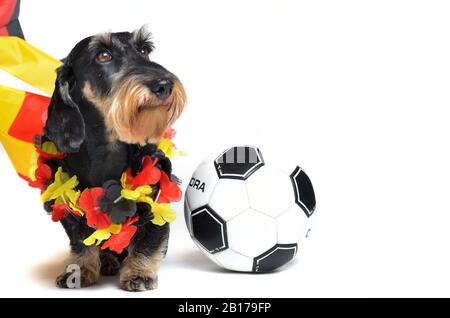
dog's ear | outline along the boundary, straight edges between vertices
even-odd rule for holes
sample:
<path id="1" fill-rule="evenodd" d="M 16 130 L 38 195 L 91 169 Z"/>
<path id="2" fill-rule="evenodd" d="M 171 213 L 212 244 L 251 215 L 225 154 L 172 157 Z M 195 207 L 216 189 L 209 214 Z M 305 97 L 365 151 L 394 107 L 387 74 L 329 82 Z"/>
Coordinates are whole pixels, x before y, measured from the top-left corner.
<path id="1" fill-rule="evenodd" d="M 57 69 L 57 77 L 55 85 L 55 89 L 48 109 L 48 116 L 45 127 L 44 132 L 47 137 L 56 144 L 58 151 L 63 152 L 72 153 L 78 151 L 85 138 L 85 124 L 81 113 L 78 106 L 71 97 L 71 91 L 76 85 L 75 78 L 72 69 L 70 55 L 65 61 L 63 65 Z"/>

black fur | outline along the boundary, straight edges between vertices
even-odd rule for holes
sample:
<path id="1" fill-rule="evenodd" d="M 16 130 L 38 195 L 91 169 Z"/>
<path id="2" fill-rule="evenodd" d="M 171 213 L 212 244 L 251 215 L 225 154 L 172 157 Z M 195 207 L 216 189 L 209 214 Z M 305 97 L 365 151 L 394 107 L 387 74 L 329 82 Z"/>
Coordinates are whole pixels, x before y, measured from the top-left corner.
<path id="1" fill-rule="evenodd" d="M 135 39 L 131 33 L 123 33 L 113 33 L 109 43 L 105 43 L 93 37 L 87 38 L 78 43 L 65 60 L 64 65 L 57 70 L 56 88 L 52 97 L 44 132 L 43 140 L 49 139 L 55 143 L 59 151 L 68 153 L 67 157 L 60 162 L 55 162 L 52 167 L 62 164 L 64 171 L 77 176 L 80 183 L 79 188 L 102 186 L 108 180 L 120 180 L 121 173 L 130 165 L 134 174 L 138 171 L 145 155 L 159 158 L 158 167 L 171 176 L 171 161 L 151 143 L 144 147 L 119 141 L 109 142 L 104 119 L 100 112 L 83 94 L 81 89 L 87 81 L 92 85 L 94 90 L 102 96 L 108 96 L 115 74 L 121 72 L 129 75 L 138 74 L 147 76 L 149 83 L 156 78 L 171 75 L 165 68 L 151 61 L 142 52 L 150 51 L 154 45 L 144 39 Z M 147 205 L 138 204 L 137 213 L 140 217 L 138 224 L 138 230 L 130 245 L 134 246 L 137 252 L 151 256 L 169 236 L 169 225 L 157 226 L 150 222 L 152 215 Z M 80 255 L 86 247 L 82 241 L 92 233 L 93 229 L 88 227 L 84 218 L 69 214 L 60 221 L 68 234 L 72 251 Z M 110 52 L 115 58 L 109 63 L 98 63 L 96 56 L 103 51 Z M 110 272 L 112 268 L 104 270 Z"/>

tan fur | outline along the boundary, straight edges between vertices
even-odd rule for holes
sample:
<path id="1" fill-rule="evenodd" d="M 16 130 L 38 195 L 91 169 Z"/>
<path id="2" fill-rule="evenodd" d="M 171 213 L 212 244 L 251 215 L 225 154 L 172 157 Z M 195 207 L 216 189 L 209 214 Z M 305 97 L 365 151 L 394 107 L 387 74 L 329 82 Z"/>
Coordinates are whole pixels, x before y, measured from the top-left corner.
<path id="1" fill-rule="evenodd" d="M 95 93 L 92 88 L 89 82 L 86 82 L 86 83 L 82 89 L 83 94 L 86 99 L 88 100 L 104 115 L 107 113 L 109 106 L 111 103 L 111 97 L 106 98 L 102 98 Z"/>
<path id="2" fill-rule="evenodd" d="M 170 127 L 181 114 L 186 104 L 186 97 L 184 89 L 181 83 L 176 79 L 171 96 L 164 100 L 160 100 L 150 92 L 146 86 L 142 85 L 139 76 L 133 76 L 122 80 L 118 80 L 117 84 L 113 87 L 111 95 L 105 98 L 98 97 L 88 83 L 82 89 L 85 97 L 95 105 L 104 116 L 108 135 L 111 140 L 118 139 L 127 143 L 136 143 L 142 145 L 149 143 L 157 143 L 160 139 L 168 127 Z"/>
<path id="3" fill-rule="evenodd" d="M 148 289 L 157 289 L 158 279 L 157 273 L 161 262 L 164 257 L 167 250 L 168 240 L 166 240 L 154 254 L 150 256 L 146 256 L 140 253 L 132 252 L 130 254 L 125 260 L 122 268 L 120 272 L 120 285 L 124 290 L 141 291 Z M 150 284 L 147 288 L 142 284 L 132 284 L 138 278 L 149 280 Z"/>
<path id="4" fill-rule="evenodd" d="M 82 254 L 73 254 L 66 262 L 66 267 L 72 264 L 76 264 L 80 267 L 81 273 L 81 287 L 86 287 L 95 284 L 99 280 L 100 274 L 100 270 L 101 264 L 99 256 L 99 248 L 95 246 L 90 246 L 85 249 Z M 61 276 L 62 277 L 67 276 L 65 271 Z"/>

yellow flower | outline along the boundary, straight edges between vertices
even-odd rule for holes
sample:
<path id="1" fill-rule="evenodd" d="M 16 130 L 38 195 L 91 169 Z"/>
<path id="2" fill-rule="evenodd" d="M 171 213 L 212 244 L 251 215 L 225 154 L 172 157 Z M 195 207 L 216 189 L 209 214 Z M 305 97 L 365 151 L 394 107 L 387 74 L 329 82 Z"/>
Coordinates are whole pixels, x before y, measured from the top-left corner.
<path id="1" fill-rule="evenodd" d="M 100 245 L 102 241 L 109 239 L 112 234 L 118 234 L 121 230 L 121 225 L 119 224 L 111 224 L 108 228 L 99 230 L 97 230 L 91 235 L 82 242 L 86 245 L 90 246 L 94 244 L 99 245 Z"/>
<path id="2" fill-rule="evenodd" d="M 38 168 L 38 161 L 39 153 L 35 151 L 34 151 L 30 159 L 29 177 L 32 181 L 36 181 L 35 173 L 37 168 Z"/>
<path id="3" fill-rule="evenodd" d="M 81 194 L 81 193 L 78 189 L 78 191 L 71 190 L 73 191 L 66 191 L 66 196 L 68 199 L 69 203 L 71 203 L 75 205 L 78 201 Z"/>
<path id="4" fill-rule="evenodd" d="M 148 185 L 144 185 L 146 186 L 140 186 L 138 187 L 134 190 L 129 189 L 124 187 L 121 191 L 121 196 L 125 198 L 133 201 L 137 201 L 138 199 L 147 195 L 151 193 L 153 189 Z"/>
<path id="5" fill-rule="evenodd" d="M 150 206 L 154 203 L 153 199 L 147 196 L 142 196 L 140 197 L 135 201 L 139 202 L 143 202 L 149 204 Z"/>
<path id="6" fill-rule="evenodd" d="M 77 191 L 72 190 L 67 192 L 65 196 L 60 196 L 55 199 L 55 204 L 68 204 L 71 209 L 77 211 L 83 217 L 85 213 L 78 204 L 79 196 L 80 198 L 81 193 L 79 190 Z"/>
<path id="7" fill-rule="evenodd" d="M 171 207 L 169 203 L 159 203 L 155 202 L 151 197 L 145 196 L 146 197 L 141 197 L 136 201 L 140 202 L 144 202 L 150 205 L 154 218 L 152 219 L 152 223 L 153 223 L 160 226 L 164 225 L 167 221 L 167 223 L 173 222 L 176 218 L 176 213 Z"/>
<path id="8" fill-rule="evenodd" d="M 126 179 L 127 177 L 125 172 L 123 172 L 121 176 L 121 184 L 123 188 L 127 188 Z"/>
<path id="9" fill-rule="evenodd" d="M 181 156 L 185 156 L 187 154 L 183 151 L 177 151 L 171 139 L 167 138 L 162 138 L 159 143 L 158 145 L 158 149 L 162 151 L 167 157 L 171 159 L 174 158 Z"/>
<path id="10" fill-rule="evenodd" d="M 47 141 L 41 145 L 41 147 L 42 151 L 46 153 L 54 155 L 59 153 L 58 152 L 56 146 L 53 142 Z"/>
<path id="11" fill-rule="evenodd" d="M 170 139 L 166 138 L 162 138 L 159 143 L 158 145 L 158 149 L 160 149 L 167 157 L 172 158 L 173 156 L 174 151 L 174 147 L 173 143 Z"/>
<path id="12" fill-rule="evenodd" d="M 81 195 L 81 193 L 78 189 L 78 191 L 70 191 L 66 193 L 68 200 L 68 204 L 71 209 L 76 211 L 82 216 L 84 216 L 85 213 L 84 212 L 78 204 L 78 201 Z M 55 202 L 58 201 L 59 198 L 57 198 Z"/>
<path id="13" fill-rule="evenodd" d="M 154 216 L 153 220 L 152 218 L 152 223 L 153 223 L 160 226 L 164 225 L 166 222 L 170 223 L 176 219 L 176 213 L 171 207 L 169 203 L 157 203 L 153 202 L 152 207 L 152 212 Z"/>
<path id="14" fill-rule="evenodd" d="M 75 203 L 69 202 L 69 206 L 72 210 L 76 211 L 82 216 L 84 216 L 85 213 L 84 212 L 79 206 L 77 203 Z"/>
<path id="15" fill-rule="evenodd" d="M 61 200 L 64 201 L 67 199 L 67 201 L 73 201 L 77 196 L 77 191 L 73 190 L 78 184 L 77 176 L 70 177 L 68 173 L 62 172 L 62 168 L 60 166 L 55 174 L 55 177 L 53 183 L 49 185 L 45 191 L 41 196 L 41 201 L 46 202 L 61 197 Z"/>

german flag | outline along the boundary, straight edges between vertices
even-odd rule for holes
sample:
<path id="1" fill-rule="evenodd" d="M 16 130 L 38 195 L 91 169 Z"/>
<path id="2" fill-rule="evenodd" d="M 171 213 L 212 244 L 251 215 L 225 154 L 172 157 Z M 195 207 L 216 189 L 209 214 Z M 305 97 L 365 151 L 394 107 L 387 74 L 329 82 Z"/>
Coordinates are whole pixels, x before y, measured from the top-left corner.
<path id="1" fill-rule="evenodd" d="M 0 139 L 15 169 L 19 175 L 29 182 L 28 172 L 30 168 L 30 161 L 34 152 L 34 135 L 41 134 L 45 123 L 47 115 L 47 108 L 50 101 L 49 97 L 35 94 L 15 89 L 0 85 L 0 112 L 1 116 L 0 123 Z"/>
<path id="2" fill-rule="evenodd" d="M 20 11 L 20 0 L 0 0 L 0 36 L 16 36 L 24 39 L 24 35 L 23 33 L 18 19 Z"/>
<path id="3" fill-rule="evenodd" d="M 31 166 L 30 160 L 34 151 L 34 136 L 42 133 L 47 116 L 47 109 L 50 101 L 49 97 L 28 92 L 0 85 L 0 139 L 14 167 L 19 175 L 29 182 L 28 173 Z M 56 75 L 55 69 L 61 65 L 60 61 L 50 56 L 17 37 L 0 37 L 0 46 L 2 50 L 0 57 L 0 68 L 12 75 L 37 88 L 50 96 L 53 92 Z"/>

